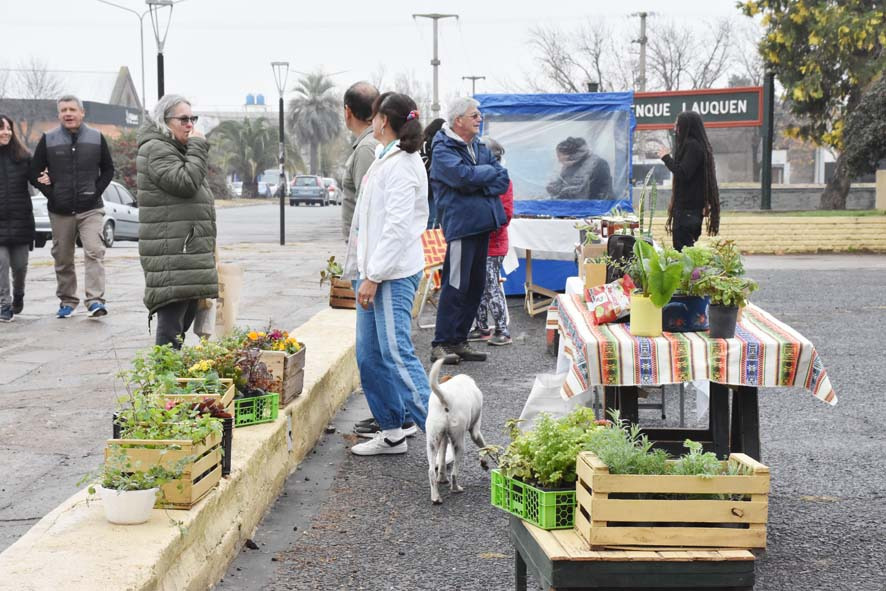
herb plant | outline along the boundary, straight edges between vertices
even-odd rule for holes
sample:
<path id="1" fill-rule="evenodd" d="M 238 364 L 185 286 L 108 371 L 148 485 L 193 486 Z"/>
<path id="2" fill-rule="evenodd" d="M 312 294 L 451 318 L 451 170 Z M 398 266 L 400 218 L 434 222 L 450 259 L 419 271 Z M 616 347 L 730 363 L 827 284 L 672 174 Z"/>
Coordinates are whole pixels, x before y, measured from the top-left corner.
<path id="1" fill-rule="evenodd" d="M 634 245 L 634 256 L 629 273 L 643 296 L 648 297 L 656 307 L 660 308 L 668 303 L 681 282 L 683 274 L 683 265 L 677 261 L 670 262 L 662 258 L 649 243 L 642 239 L 636 241 Z"/>
<path id="2" fill-rule="evenodd" d="M 330 281 L 334 278 L 340 278 L 343 273 L 343 267 L 335 260 L 335 256 L 331 256 L 327 261 L 327 265 L 325 269 L 320 272 L 320 285 L 323 285 L 326 281 Z"/>

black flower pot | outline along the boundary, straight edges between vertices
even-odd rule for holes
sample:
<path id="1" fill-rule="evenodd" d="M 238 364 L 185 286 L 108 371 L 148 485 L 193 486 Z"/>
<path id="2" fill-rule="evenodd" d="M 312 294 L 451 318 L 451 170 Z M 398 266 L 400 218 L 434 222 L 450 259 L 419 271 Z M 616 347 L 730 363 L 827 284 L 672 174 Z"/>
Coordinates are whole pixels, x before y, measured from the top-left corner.
<path id="1" fill-rule="evenodd" d="M 735 330 L 737 321 L 738 307 L 734 306 L 726 306 L 714 304 L 710 304 L 708 315 L 710 330 L 709 334 L 711 338 L 733 338 L 735 334 Z"/>

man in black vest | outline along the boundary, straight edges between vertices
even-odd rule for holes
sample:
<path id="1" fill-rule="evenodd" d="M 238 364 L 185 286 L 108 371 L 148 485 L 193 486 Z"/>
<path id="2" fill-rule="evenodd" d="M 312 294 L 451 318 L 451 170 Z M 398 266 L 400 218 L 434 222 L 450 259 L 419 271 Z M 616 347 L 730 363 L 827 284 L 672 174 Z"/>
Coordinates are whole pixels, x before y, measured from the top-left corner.
<path id="1" fill-rule="evenodd" d="M 85 113 L 81 101 L 75 96 L 67 95 L 58 99 L 57 103 L 60 126 L 42 136 L 36 148 L 32 162 L 32 174 L 36 177 L 46 170 L 51 183 L 37 185 L 47 198 L 53 241 L 51 252 L 54 259 L 57 282 L 57 295 L 60 301 L 57 317 L 66 318 L 72 315 L 78 304 L 76 271 L 74 260 L 76 237 L 80 237 L 84 252 L 85 266 L 85 304 L 90 317 L 96 318 L 107 314 L 104 297 L 105 285 L 105 272 L 103 262 L 105 247 L 101 238 L 104 213 L 102 195 L 113 178 L 114 166 L 105 137 L 98 131 L 82 123 Z"/>

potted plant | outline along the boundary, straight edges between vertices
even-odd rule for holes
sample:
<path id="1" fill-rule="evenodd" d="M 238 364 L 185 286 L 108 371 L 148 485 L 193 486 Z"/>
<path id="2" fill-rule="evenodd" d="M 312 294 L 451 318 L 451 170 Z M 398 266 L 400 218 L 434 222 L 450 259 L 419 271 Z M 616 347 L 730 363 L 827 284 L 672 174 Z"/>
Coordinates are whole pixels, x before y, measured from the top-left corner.
<path id="1" fill-rule="evenodd" d="M 669 261 L 678 261 L 684 266 L 680 284 L 671 299 L 662 309 L 662 326 L 664 331 L 671 332 L 695 332 L 708 330 L 709 326 L 708 317 L 709 298 L 705 295 L 697 293 L 692 283 L 699 278 L 702 271 L 710 264 L 712 257 L 711 249 L 705 246 L 691 246 L 679 251 L 670 247 L 665 247 L 662 256 Z"/>
<path id="2" fill-rule="evenodd" d="M 102 501 L 106 518 L 110 523 L 122 525 L 140 524 L 149 520 L 155 504 L 162 496 L 162 486 L 182 476 L 183 464 L 168 468 L 155 464 L 145 471 L 137 470 L 138 461 L 135 466 L 120 446 L 113 446 L 110 451 L 111 459 L 103 463 L 98 473 L 90 473 L 80 480 L 79 485 L 98 479 L 98 483 L 90 484 L 87 491 L 91 495 L 98 494 Z"/>
<path id="3" fill-rule="evenodd" d="M 714 243 L 711 248 L 711 259 L 709 265 L 693 275 L 690 284 L 691 291 L 698 295 L 708 296 L 710 300 L 709 310 L 710 336 L 714 338 L 733 338 L 740 309 L 747 304 L 747 298 L 758 288 L 758 284 L 752 279 L 744 277 L 744 269 L 739 250 L 733 241 L 721 240 Z"/>
<path id="4" fill-rule="evenodd" d="M 330 281 L 330 307 L 334 308 L 349 309 L 356 309 L 356 296 L 350 282 L 342 279 L 343 269 L 340 264 L 336 261 L 333 255 L 327 261 L 327 267 L 320 274 L 320 284 L 323 285 L 326 281 Z"/>
<path id="5" fill-rule="evenodd" d="M 646 240 L 637 240 L 634 245 L 634 258 L 631 264 L 629 274 L 639 289 L 631 294 L 630 334 L 637 336 L 654 337 L 660 336 L 662 331 L 662 307 L 667 304 L 678 287 L 682 278 L 683 266 L 680 262 L 664 260 Z"/>

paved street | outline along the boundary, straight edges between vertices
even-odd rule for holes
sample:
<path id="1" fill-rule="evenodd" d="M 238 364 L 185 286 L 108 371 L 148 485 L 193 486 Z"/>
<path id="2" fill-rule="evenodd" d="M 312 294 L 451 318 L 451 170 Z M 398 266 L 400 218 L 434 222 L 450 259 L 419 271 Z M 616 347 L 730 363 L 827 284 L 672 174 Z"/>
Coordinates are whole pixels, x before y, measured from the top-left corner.
<path id="1" fill-rule="evenodd" d="M 760 399 L 763 461 L 772 469 L 768 549 L 757 562 L 757 591 L 883 591 L 886 587 L 886 541 L 881 532 L 886 519 L 886 478 L 883 471 L 884 440 L 881 417 L 886 416 L 886 368 L 878 361 L 884 348 L 886 256 L 813 256 L 805 257 L 750 257 L 746 266 L 762 286 L 754 301 L 802 332 L 816 344 L 840 399 L 836 407 L 827 406 L 802 390 L 764 389 Z M 507 537 L 507 515 L 490 506 L 488 475 L 481 471 L 473 454 L 465 461 L 464 494 L 443 493 L 443 506 L 430 505 L 423 435 L 413 438 L 406 456 L 356 458 L 346 451 L 354 440 L 348 434 L 354 421 L 368 415 L 364 398 L 354 397 L 336 419 L 337 433 L 327 436 L 287 482 L 285 491 L 254 536 L 259 550 L 243 549 L 217 589 L 232 590 L 477 590 L 513 590 L 512 568 L 513 552 Z M 476 379 L 484 393 L 484 433 L 489 443 L 506 444 L 504 421 L 519 415 L 536 373 L 552 372 L 555 360 L 543 351 L 544 316 L 529 319 L 522 311 L 520 299 L 509 300 L 515 345 L 492 350 L 489 362 L 458 367 Z M 416 345 L 425 362 L 429 348 L 430 330 L 416 332 Z M 676 400 L 668 400 L 668 424 L 677 417 Z M 642 421 L 656 424 L 657 410 L 641 412 Z M 688 402 L 687 417 L 697 425 L 693 401 Z"/>
<path id="2" fill-rule="evenodd" d="M 135 242 L 118 242 L 106 253 L 108 316 L 100 320 L 87 319 L 81 305 L 76 316 L 63 321 L 54 317 L 59 303 L 55 296 L 55 279 L 48 245 L 31 253 L 24 312 L 13 323 L 0 325 L 0 551 L 6 548 L 43 515 L 77 490 L 76 481 L 100 463 L 105 438 L 110 436 L 110 422 L 116 398 L 125 394 L 125 386 L 114 376 L 128 365 L 135 352 L 153 344 L 142 302 L 144 283 Z M 221 260 L 244 265 L 244 285 L 240 310 L 240 325 L 296 327 L 327 305 L 328 289 L 319 286 L 319 273 L 329 255 L 345 256 L 339 228 L 340 207 L 287 207 L 287 247 L 279 247 L 279 207 L 264 203 L 254 206 L 218 209 L 218 223 Z M 78 252 L 78 275 L 82 282 L 82 255 Z"/>

